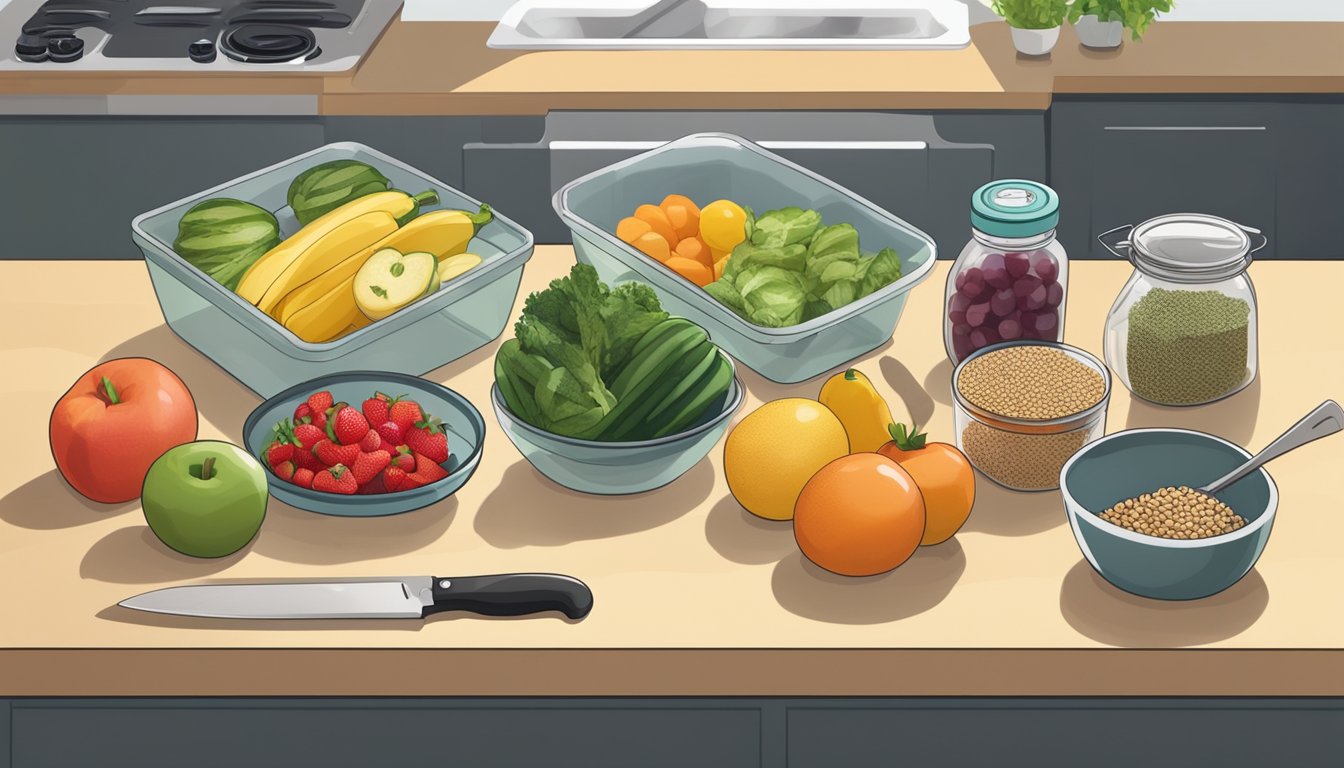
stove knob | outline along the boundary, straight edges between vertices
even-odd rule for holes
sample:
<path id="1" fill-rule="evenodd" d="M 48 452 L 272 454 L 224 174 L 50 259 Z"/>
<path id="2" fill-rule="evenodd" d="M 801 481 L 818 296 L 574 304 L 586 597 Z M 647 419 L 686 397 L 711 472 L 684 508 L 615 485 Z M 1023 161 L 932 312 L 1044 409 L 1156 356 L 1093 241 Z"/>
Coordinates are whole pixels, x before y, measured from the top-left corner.
<path id="1" fill-rule="evenodd" d="M 82 57 L 85 45 L 83 39 L 73 36 L 51 38 L 48 42 L 48 55 L 50 61 L 62 63 L 74 62 Z"/>
<path id="2" fill-rule="evenodd" d="M 22 34 L 18 39 L 15 46 L 15 53 L 17 60 L 34 63 L 46 61 L 48 57 L 47 42 L 45 38 L 40 35 L 30 34 Z"/>
<path id="3" fill-rule="evenodd" d="M 214 61 L 217 56 L 217 51 L 215 43 L 208 39 L 201 39 L 189 45 L 188 53 L 191 60 L 198 63 L 209 63 Z"/>

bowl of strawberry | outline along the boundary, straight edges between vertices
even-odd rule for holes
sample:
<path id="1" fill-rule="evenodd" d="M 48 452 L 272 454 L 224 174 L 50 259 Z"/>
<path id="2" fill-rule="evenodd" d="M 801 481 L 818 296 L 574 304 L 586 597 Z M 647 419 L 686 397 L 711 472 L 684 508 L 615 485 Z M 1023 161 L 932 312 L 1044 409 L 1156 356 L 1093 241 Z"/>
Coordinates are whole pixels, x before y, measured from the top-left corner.
<path id="1" fill-rule="evenodd" d="M 465 484 L 480 462 L 486 426 L 479 411 L 461 395 L 437 383 L 409 375 L 387 372 L 352 372 L 321 377 L 286 390 L 260 404 L 244 423 L 244 442 L 268 469 L 271 495 L 294 507 L 324 514 L 344 516 L 381 516 L 408 512 L 447 498 Z"/>

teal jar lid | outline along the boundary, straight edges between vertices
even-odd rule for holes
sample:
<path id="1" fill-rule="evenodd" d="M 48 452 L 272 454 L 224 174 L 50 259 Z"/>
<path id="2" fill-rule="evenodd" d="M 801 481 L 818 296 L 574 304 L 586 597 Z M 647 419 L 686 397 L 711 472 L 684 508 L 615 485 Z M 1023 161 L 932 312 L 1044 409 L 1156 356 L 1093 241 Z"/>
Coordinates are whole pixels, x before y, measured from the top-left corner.
<path id="1" fill-rule="evenodd" d="M 971 224 L 977 230 L 993 237 L 1010 238 L 1024 238 L 1042 235 L 1056 228 L 1059 222 L 1059 199 L 1057 193 L 1049 187 L 1034 181 L 1012 179 L 992 182 L 981 187 L 972 196 Z"/>

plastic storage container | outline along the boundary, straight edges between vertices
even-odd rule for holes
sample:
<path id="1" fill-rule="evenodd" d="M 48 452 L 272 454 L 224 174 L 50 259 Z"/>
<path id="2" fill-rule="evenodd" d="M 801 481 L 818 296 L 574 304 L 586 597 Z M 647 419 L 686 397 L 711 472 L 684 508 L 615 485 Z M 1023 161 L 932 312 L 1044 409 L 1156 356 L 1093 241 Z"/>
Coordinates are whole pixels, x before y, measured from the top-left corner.
<path id="1" fill-rule="evenodd" d="M 250 202 L 275 213 L 285 237 L 299 229 L 285 199 L 290 181 L 303 170 L 331 160 L 352 159 L 372 165 L 389 178 L 395 188 L 416 191 L 434 189 L 441 202 L 425 210 L 460 208 L 475 212 L 480 202 L 449 186 L 371 148 L 355 143 L 330 144 L 136 217 L 132 224 L 132 237 L 143 253 L 166 324 L 180 337 L 260 396 L 269 397 L 291 386 L 325 374 L 356 370 L 377 370 L 420 375 L 456 359 L 498 337 L 508 323 L 525 264 L 533 252 L 532 234 L 496 211 L 493 220 L 479 232 L 469 248 L 483 258 L 482 263 L 424 300 L 338 339 L 324 343 L 306 343 L 270 317 L 181 258 L 172 249 L 181 216 L 195 204 L 211 197 L 230 197 Z"/>
<path id="2" fill-rule="evenodd" d="M 954 421 L 957 447 L 980 472 L 997 484 L 1016 491 L 1048 491 L 1058 488 L 1061 469 L 1080 448 L 1104 435 L 1111 388 L 1110 373 L 1102 362 L 1084 351 L 1065 344 L 1037 341 L 1003 342 L 974 352 L 954 369 L 951 388 L 954 399 Z M 969 363 L 1009 348 L 1022 346 L 1043 347 L 1060 351 L 1072 360 L 1096 372 L 1103 380 L 1100 400 L 1085 408 L 1056 418 L 1034 419 L 1009 417 L 977 405 L 961 390 L 961 376 Z M 1003 387 L 1049 387 L 1054 381 L 1038 375 L 1025 380 L 1005 372 L 1000 382 Z"/>
<path id="3" fill-rule="evenodd" d="M 1130 260 L 1136 268 L 1107 315 L 1105 335 L 1105 357 L 1108 365 L 1135 396 L 1161 405 L 1186 406 L 1212 402 L 1240 391 L 1252 382 L 1258 373 L 1257 302 L 1253 284 L 1246 273 L 1254 254 L 1268 243 L 1260 232 L 1217 217 L 1199 214 L 1174 214 L 1105 232 L 1098 238 L 1112 253 Z M 1113 243 L 1109 238 L 1128 230 L 1128 240 Z M 1253 248 L 1250 235 L 1259 235 L 1261 243 Z"/>
<path id="4" fill-rule="evenodd" d="M 1059 200 L 1055 192 L 1043 184 L 1022 180 L 1002 180 L 985 185 L 973 194 L 971 211 L 972 237 L 950 270 L 946 289 L 944 321 L 944 344 L 950 359 L 958 364 L 974 351 L 1001 342 L 1021 339 L 1055 341 L 1063 340 L 1068 271 L 1067 253 L 1054 237 L 1059 218 Z"/>
<path id="5" fill-rule="evenodd" d="M 580 178 L 559 189 L 553 201 L 560 218 L 571 228 L 577 260 L 594 265 L 604 281 L 611 283 L 638 280 L 653 286 L 668 312 L 688 318 L 705 328 L 714 342 L 747 367 L 778 383 L 798 383 L 848 362 L 885 343 L 892 336 L 911 289 L 928 276 L 934 264 L 936 246 L 927 235 L 857 195 L 742 138 L 728 134 L 708 133 L 687 136 Z M 786 328 L 766 328 L 750 323 L 671 270 L 619 240 L 614 234 L 617 223 L 642 203 L 656 204 L 670 193 L 684 194 L 702 205 L 724 197 L 759 213 L 792 205 L 818 210 L 827 223 L 850 222 L 857 230 L 865 252 L 891 246 L 901 258 L 902 278 L 870 295 L 811 321 Z"/>

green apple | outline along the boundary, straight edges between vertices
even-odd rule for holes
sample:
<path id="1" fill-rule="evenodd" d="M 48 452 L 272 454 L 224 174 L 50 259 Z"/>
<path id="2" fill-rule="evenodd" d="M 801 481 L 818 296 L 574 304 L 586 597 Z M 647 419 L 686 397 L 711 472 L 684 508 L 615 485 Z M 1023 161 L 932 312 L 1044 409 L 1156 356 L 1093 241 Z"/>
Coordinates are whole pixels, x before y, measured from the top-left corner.
<path id="1" fill-rule="evenodd" d="M 206 440 L 178 445 L 163 453 L 150 467 L 142 489 L 142 506 L 148 526 L 165 545 L 185 555 L 205 558 L 226 556 L 243 548 L 257 533 L 264 518 L 269 497 L 266 472 L 258 461 L 238 446 L 226 442 Z"/>

